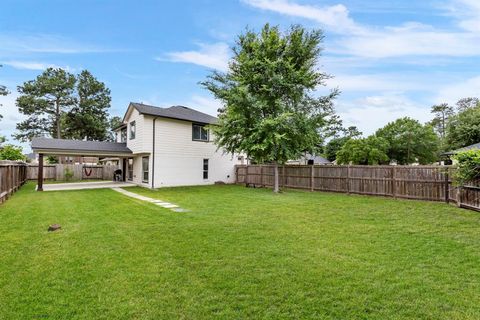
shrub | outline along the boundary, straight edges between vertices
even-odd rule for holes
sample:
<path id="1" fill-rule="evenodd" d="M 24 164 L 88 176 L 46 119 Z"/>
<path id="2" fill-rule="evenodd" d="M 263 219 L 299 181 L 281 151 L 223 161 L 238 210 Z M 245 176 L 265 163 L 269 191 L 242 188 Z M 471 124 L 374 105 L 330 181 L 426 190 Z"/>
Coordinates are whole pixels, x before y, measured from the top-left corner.
<path id="1" fill-rule="evenodd" d="M 0 149 L 0 160 L 11 160 L 16 161 L 21 160 L 25 160 L 25 157 L 22 152 L 22 148 L 20 147 L 9 144 L 5 145 L 4 145 L 2 149 Z"/>
<path id="2" fill-rule="evenodd" d="M 72 170 L 68 168 L 65 168 L 64 175 L 66 181 L 70 181 L 73 178 L 74 174 Z"/>
<path id="3" fill-rule="evenodd" d="M 480 150 L 469 150 L 458 153 L 453 157 L 457 162 L 457 169 L 455 173 L 455 180 L 457 184 L 461 185 L 475 180 L 480 179 Z"/>

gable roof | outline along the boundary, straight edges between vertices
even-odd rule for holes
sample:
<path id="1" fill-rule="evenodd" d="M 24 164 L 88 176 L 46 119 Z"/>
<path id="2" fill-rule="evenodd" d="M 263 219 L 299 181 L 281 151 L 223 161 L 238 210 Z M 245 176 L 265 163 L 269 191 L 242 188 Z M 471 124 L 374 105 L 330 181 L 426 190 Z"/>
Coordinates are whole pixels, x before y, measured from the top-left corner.
<path id="1" fill-rule="evenodd" d="M 207 114 L 198 111 L 184 106 L 172 106 L 167 108 L 163 108 L 144 104 L 140 103 L 135 103 L 131 102 L 129 106 L 133 107 L 141 114 L 149 115 L 159 117 L 182 120 L 189 121 L 197 123 L 206 124 L 216 124 L 217 118 Z"/>
<path id="2" fill-rule="evenodd" d="M 38 153 L 65 154 L 67 153 L 72 154 L 76 154 L 87 155 L 91 154 L 100 156 L 105 155 L 119 155 L 132 154 L 131 150 L 127 148 L 126 143 L 109 142 L 101 141 L 82 141 L 78 140 L 56 139 L 51 138 L 37 137 L 38 138 L 33 138 L 31 144 L 32 150 Z"/>
<path id="3" fill-rule="evenodd" d="M 454 155 L 460 152 L 471 150 L 475 150 L 476 149 L 480 150 L 480 142 L 478 143 L 477 143 L 464 147 L 451 151 L 443 153 L 445 155 Z"/>

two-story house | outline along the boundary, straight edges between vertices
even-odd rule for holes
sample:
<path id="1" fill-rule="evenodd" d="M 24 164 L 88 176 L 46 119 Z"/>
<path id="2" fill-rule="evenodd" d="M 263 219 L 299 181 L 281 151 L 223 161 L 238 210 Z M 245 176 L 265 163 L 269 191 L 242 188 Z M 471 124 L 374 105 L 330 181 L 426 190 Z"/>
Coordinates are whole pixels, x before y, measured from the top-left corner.
<path id="1" fill-rule="evenodd" d="M 155 187 L 210 184 L 216 181 L 234 182 L 234 166 L 239 159 L 231 154 L 226 154 L 214 145 L 211 133 L 207 126 L 215 124 L 216 118 L 204 113 L 182 106 L 174 106 L 167 108 L 162 108 L 131 102 L 123 118 L 123 125 L 117 129 L 117 142 L 124 142 L 133 155 L 127 159 L 126 172 L 126 179 L 138 184 Z"/>
<path id="2" fill-rule="evenodd" d="M 123 124 L 116 129 L 116 142 L 101 142 L 38 138 L 32 140 L 32 149 L 40 155 L 78 155 L 85 156 L 94 155 L 99 156 L 118 157 L 125 181 L 131 181 L 141 186 L 156 188 L 167 186 L 178 186 L 212 184 L 217 181 L 228 183 L 234 182 L 234 170 L 235 164 L 243 163 L 243 157 L 225 153 L 214 144 L 212 134 L 208 126 L 214 125 L 217 119 L 209 115 L 184 106 L 174 106 L 166 108 L 156 107 L 138 103 L 130 103 L 123 118 Z"/>

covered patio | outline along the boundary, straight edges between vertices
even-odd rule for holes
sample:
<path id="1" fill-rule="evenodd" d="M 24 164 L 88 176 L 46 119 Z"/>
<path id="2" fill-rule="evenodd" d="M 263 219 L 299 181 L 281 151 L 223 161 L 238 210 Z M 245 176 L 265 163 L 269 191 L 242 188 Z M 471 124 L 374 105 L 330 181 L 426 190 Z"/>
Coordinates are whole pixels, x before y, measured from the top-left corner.
<path id="1" fill-rule="evenodd" d="M 126 147 L 126 143 L 91 141 L 85 141 L 61 139 L 43 138 L 33 138 L 31 148 L 38 156 L 38 168 L 37 191 L 70 190 L 87 189 L 104 188 L 131 186 L 136 184 L 126 182 L 126 175 L 128 158 L 132 158 L 132 151 Z M 54 156 L 69 156 L 92 157 L 115 157 L 119 159 L 119 165 L 117 168 L 121 170 L 121 181 L 107 181 L 70 183 L 48 184 L 44 184 L 44 157 L 49 155 Z"/>

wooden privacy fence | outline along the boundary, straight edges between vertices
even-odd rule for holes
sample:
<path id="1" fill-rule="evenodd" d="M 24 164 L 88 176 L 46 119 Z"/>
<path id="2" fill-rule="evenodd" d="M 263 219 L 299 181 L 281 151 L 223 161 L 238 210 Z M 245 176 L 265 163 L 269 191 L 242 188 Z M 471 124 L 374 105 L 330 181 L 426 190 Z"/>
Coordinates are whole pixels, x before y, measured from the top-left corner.
<path id="1" fill-rule="evenodd" d="M 291 165 L 279 167 L 279 181 L 280 187 L 304 189 L 314 191 L 325 191 L 369 195 L 374 195 L 398 198 L 413 199 L 435 201 L 455 202 L 460 206 L 472 209 L 480 209 L 479 199 L 480 195 L 480 187 L 466 186 L 459 188 L 453 186 L 451 176 L 455 168 L 448 166 L 335 166 L 327 165 L 311 166 Z M 274 180 L 274 167 L 270 165 L 236 166 L 236 182 L 262 186 L 273 186 Z"/>
<path id="2" fill-rule="evenodd" d="M 104 165 L 106 166 L 98 165 L 70 164 L 56 164 L 52 165 L 44 165 L 44 170 L 43 175 L 45 180 L 53 180 L 62 181 L 66 180 L 65 175 L 68 169 L 73 175 L 71 180 L 86 180 L 90 179 L 103 180 L 112 180 L 114 171 L 118 169 L 118 167 L 113 165 Z M 29 165 L 27 168 L 27 180 L 36 180 L 38 176 L 38 165 Z"/>
<path id="3" fill-rule="evenodd" d="M 27 167 L 26 163 L 22 162 L 14 161 L 6 161 L 2 160 L 0 163 L 0 203 L 3 203 L 5 201 L 26 182 L 27 178 Z"/>

